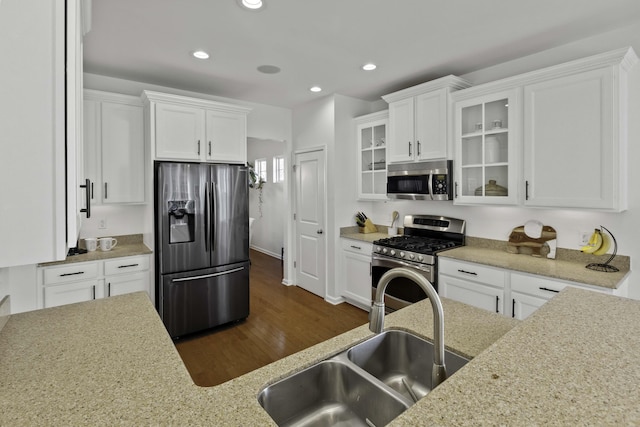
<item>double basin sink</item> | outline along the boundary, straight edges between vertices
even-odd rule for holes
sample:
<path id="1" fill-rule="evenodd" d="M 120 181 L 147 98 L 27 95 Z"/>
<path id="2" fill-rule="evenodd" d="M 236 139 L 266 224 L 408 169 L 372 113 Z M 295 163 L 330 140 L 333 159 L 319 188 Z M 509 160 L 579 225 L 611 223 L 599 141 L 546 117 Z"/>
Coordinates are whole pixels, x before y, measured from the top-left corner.
<path id="1" fill-rule="evenodd" d="M 258 401 L 276 423 L 280 426 L 334 426 L 338 425 L 379 427 L 387 424 L 432 390 L 431 377 L 434 351 L 432 343 L 405 331 L 388 330 L 327 359 L 264 388 L 258 395 Z M 445 350 L 445 361 L 448 377 L 466 364 L 469 360 Z"/>

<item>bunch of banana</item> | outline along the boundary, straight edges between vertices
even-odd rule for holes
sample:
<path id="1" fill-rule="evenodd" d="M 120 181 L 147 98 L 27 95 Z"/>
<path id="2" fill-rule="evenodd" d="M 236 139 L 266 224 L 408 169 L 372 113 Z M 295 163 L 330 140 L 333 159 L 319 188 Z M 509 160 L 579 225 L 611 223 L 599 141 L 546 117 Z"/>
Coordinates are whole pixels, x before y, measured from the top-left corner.
<path id="1" fill-rule="evenodd" d="M 597 255 L 603 255 L 609 250 L 611 242 L 610 238 L 607 233 L 602 233 L 600 229 L 595 229 L 588 242 L 587 245 L 583 246 L 581 250 L 585 253 Z"/>

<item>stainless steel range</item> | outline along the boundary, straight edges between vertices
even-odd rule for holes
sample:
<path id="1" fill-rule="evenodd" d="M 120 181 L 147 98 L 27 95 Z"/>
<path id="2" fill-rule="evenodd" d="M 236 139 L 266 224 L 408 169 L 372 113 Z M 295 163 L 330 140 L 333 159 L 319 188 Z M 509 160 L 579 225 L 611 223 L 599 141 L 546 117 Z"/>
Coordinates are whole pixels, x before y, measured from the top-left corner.
<path id="1" fill-rule="evenodd" d="M 428 215 L 406 215 L 404 219 L 404 235 L 397 236 L 373 241 L 372 268 L 372 300 L 375 296 L 378 282 L 383 274 L 390 269 L 398 267 L 406 267 L 414 269 L 424 276 L 437 289 L 437 252 L 465 245 L 465 232 L 466 222 L 459 219 Z M 426 298 L 426 295 L 419 286 L 407 279 L 398 278 L 390 282 L 386 290 L 385 303 L 388 312 L 394 311 Z"/>

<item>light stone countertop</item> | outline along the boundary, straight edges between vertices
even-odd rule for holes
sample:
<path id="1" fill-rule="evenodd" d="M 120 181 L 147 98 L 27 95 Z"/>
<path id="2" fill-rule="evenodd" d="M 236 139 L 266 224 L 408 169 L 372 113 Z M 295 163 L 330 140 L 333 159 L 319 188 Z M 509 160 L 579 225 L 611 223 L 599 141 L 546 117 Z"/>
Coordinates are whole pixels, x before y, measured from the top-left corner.
<path id="1" fill-rule="evenodd" d="M 365 325 L 218 386 L 206 388 L 196 386 L 191 379 L 161 321 L 145 293 L 137 293 L 13 315 L 0 334 L 0 425 L 207 425 L 226 426 L 275 425 L 257 401 L 257 394 L 266 385 L 333 355 L 373 335 Z M 520 322 L 453 301 L 442 299 L 446 320 L 445 339 L 446 346 L 470 357 L 476 356 Z M 409 330 L 426 337 L 431 337 L 433 326 L 430 306 L 426 300 L 387 316 L 386 328 Z"/>
<path id="2" fill-rule="evenodd" d="M 466 246 L 439 252 L 438 257 L 473 262 L 506 269 L 576 282 L 612 289 L 617 289 L 629 274 L 629 269 L 622 269 L 618 272 L 611 273 L 595 271 L 585 268 L 586 263 L 572 260 L 554 259 L 548 259 L 518 254 L 512 254 L 505 251 L 475 246 Z"/>
<path id="3" fill-rule="evenodd" d="M 144 255 L 154 253 L 142 242 L 142 235 L 136 235 L 112 236 L 118 240 L 117 246 L 109 251 L 101 251 L 100 249 L 82 254 L 67 256 L 65 260 L 38 264 L 39 267 L 47 267 L 57 265 L 69 264 L 81 262 L 94 261 L 138 255 Z M 84 247 L 83 239 L 80 246 Z"/>
<path id="4" fill-rule="evenodd" d="M 257 393 L 266 385 L 337 353 L 372 335 L 365 325 L 218 386 L 203 389 L 193 384 L 158 316 L 145 293 L 136 293 L 111 298 L 12 315 L 0 335 L 0 425 L 207 425 L 226 426 L 275 425 L 256 400 Z M 567 288 L 526 319 L 520 322 L 443 298 L 445 318 L 445 342 L 448 347 L 475 358 L 431 393 L 394 420 L 392 426 L 437 425 L 441 426 L 490 425 L 640 425 L 640 339 L 640 302 L 573 288 Z M 385 328 L 405 329 L 430 338 L 433 325 L 428 301 L 422 301 L 388 316 Z"/>

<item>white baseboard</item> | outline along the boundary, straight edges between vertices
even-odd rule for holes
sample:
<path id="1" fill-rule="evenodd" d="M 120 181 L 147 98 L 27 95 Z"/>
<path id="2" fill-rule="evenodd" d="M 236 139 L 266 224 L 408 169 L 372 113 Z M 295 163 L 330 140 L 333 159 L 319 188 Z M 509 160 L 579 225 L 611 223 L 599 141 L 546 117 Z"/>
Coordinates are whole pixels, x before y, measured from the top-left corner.
<path id="1" fill-rule="evenodd" d="M 270 256 L 276 258 L 280 260 L 282 259 L 281 254 L 277 254 L 270 251 L 256 246 L 250 245 L 250 249 L 252 249 Z"/>
<path id="2" fill-rule="evenodd" d="M 323 299 L 333 305 L 337 305 L 346 301 L 343 297 L 333 297 L 327 296 Z"/>

